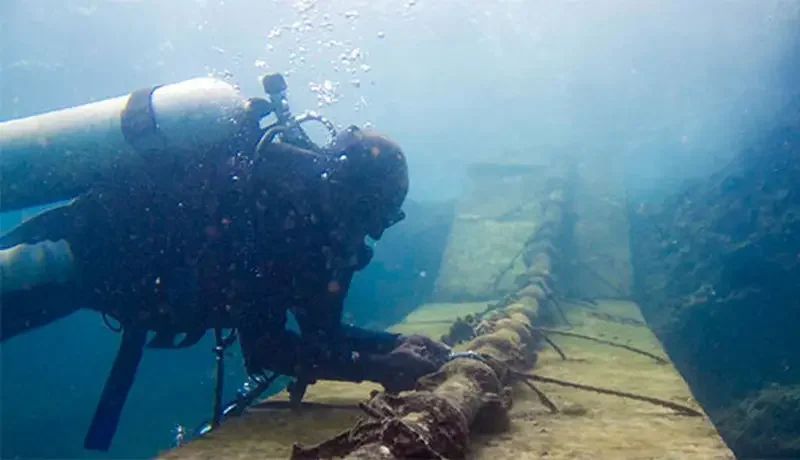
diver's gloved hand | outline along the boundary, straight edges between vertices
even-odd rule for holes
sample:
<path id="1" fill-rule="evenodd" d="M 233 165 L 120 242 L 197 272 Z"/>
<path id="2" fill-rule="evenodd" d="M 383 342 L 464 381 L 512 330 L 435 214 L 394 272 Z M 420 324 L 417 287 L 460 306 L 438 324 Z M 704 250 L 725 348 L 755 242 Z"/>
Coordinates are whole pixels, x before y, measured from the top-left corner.
<path id="1" fill-rule="evenodd" d="M 403 335 L 349 328 L 347 332 L 348 339 L 340 342 L 313 341 L 286 330 L 262 334 L 254 341 L 249 340 L 248 334 L 239 334 L 248 373 L 255 374 L 268 371 L 299 378 L 310 383 L 320 380 L 329 380 L 359 382 L 366 380 L 382 384 L 388 392 L 398 392 L 412 389 L 420 377 L 436 371 L 448 360 L 451 350 L 446 345 L 421 335 Z"/>
<path id="2" fill-rule="evenodd" d="M 409 349 L 422 356 L 425 356 L 432 361 L 437 363 L 437 368 L 444 364 L 448 359 L 452 350 L 449 346 L 420 334 L 411 334 L 409 335 L 401 335 L 399 339 L 399 346 L 394 350 L 405 349 Z"/>
<path id="3" fill-rule="evenodd" d="M 398 344 L 391 352 L 381 355 L 372 355 L 365 357 L 368 364 L 368 379 L 382 384 L 388 392 L 404 391 L 413 389 L 418 379 L 423 376 L 437 371 L 448 359 L 451 349 L 445 345 L 422 335 L 415 334 L 398 337 Z"/>

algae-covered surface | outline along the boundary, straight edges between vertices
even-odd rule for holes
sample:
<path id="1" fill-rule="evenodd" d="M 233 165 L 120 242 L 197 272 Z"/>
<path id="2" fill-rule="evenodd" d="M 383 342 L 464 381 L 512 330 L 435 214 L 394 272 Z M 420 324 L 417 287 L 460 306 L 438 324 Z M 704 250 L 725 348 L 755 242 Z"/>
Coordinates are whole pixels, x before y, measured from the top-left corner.
<path id="1" fill-rule="evenodd" d="M 625 181 L 622 179 L 624 174 L 620 162 L 614 161 L 604 154 L 585 159 L 577 165 L 577 177 L 574 183 L 572 206 L 575 215 L 573 256 L 577 262 L 568 279 L 562 280 L 562 288 L 569 288 L 576 296 L 584 298 L 596 298 L 601 297 L 620 298 L 629 296 L 632 277 L 629 246 L 629 223 L 627 218 Z"/>
<path id="2" fill-rule="evenodd" d="M 525 387 L 515 388 L 510 431 L 497 435 L 475 436 L 469 458 L 474 460 L 519 459 L 727 459 L 733 457 L 708 419 L 675 415 L 670 410 L 644 403 L 546 384 L 537 384 L 562 410 L 557 414 L 550 414 Z M 161 455 L 165 459 L 216 459 L 287 458 L 293 442 L 310 443 L 320 441 L 352 426 L 360 415 L 355 405 L 368 397 L 376 385 L 324 382 L 311 387 L 306 400 L 313 403 L 298 413 L 262 406 L 252 409 L 245 416 L 228 421 L 217 432 Z M 542 349 L 536 369 L 537 374 L 656 397 L 697 407 L 686 385 L 672 365 L 660 365 L 647 357 L 575 338 L 552 336 L 570 359 L 563 361 L 552 350 Z M 632 302 L 600 302 L 596 309 L 575 306 L 566 310 L 573 326 L 571 331 L 615 341 L 663 355 L 660 344 L 646 327 L 609 321 L 610 316 L 642 320 L 637 307 Z M 431 304 L 420 309 L 395 328 L 404 332 L 425 332 L 437 338 L 445 324 L 442 320 L 484 309 L 485 303 L 467 304 Z"/>
<path id="3" fill-rule="evenodd" d="M 517 266 L 509 268 L 509 261 L 514 260 L 530 235 L 534 232 L 537 223 L 533 221 L 517 221 L 503 222 L 477 217 L 470 219 L 462 215 L 456 219 L 443 258 L 440 275 L 436 282 L 436 297 L 440 299 L 460 301 L 492 298 L 497 295 L 498 290 L 510 290 L 514 276 L 520 274 L 522 269 L 522 261 L 518 260 Z"/>
<path id="4" fill-rule="evenodd" d="M 533 233 L 541 216 L 541 202 L 545 178 L 537 166 L 523 163 L 526 159 L 509 157 L 499 162 L 474 165 L 464 194 L 457 203 L 455 217 L 443 257 L 439 277 L 436 281 L 435 298 L 441 301 L 455 301 L 484 300 L 500 296 L 515 289 L 514 278 L 524 270 L 524 265 L 516 258 L 527 240 Z"/>

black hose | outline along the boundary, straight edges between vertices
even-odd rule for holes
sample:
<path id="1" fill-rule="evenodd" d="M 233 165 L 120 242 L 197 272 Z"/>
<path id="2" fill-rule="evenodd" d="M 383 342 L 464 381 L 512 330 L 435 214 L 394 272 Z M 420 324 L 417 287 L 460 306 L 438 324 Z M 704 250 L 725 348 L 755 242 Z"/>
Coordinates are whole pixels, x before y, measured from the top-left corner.
<path id="1" fill-rule="evenodd" d="M 277 378 L 278 374 L 274 374 L 267 377 L 254 379 L 256 385 L 244 392 L 240 391 L 235 399 L 226 404 L 222 410 L 218 412 L 220 419 L 218 426 L 223 421 L 228 418 L 242 415 L 248 406 L 249 406 L 261 395 L 266 391 Z M 206 421 L 201 424 L 193 432 L 194 437 L 202 436 L 214 429 L 213 422 Z"/>
<path id="2" fill-rule="evenodd" d="M 212 427 L 214 428 L 218 427 L 221 422 L 222 416 L 222 400 L 224 373 L 224 354 L 225 346 L 221 328 L 215 328 L 215 335 L 216 345 L 214 349 L 215 355 L 215 365 L 216 369 L 215 384 L 215 388 L 212 412 Z"/>

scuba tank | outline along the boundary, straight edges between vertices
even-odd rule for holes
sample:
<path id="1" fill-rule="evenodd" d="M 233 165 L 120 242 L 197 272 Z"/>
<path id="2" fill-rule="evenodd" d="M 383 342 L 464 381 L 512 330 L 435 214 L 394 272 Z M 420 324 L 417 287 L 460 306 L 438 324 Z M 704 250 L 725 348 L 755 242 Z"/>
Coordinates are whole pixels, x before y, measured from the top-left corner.
<path id="1" fill-rule="evenodd" d="M 147 155 L 167 151 L 191 152 L 202 151 L 215 144 L 227 141 L 249 128 L 259 131 L 258 122 L 273 112 L 277 122 L 265 129 L 261 141 L 271 142 L 279 136 L 281 141 L 316 151 L 321 150 L 300 127 L 309 120 L 322 123 L 330 134 L 329 144 L 337 134 L 333 123 L 312 111 L 293 117 L 286 98 L 287 85 L 282 75 L 273 74 L 262 77 L 262 85 L 269 99 L 246 98 L 232 85 L 218 79 L 204 77 L 138 90 L 124 96 L 0 123 L 0 212 L 53 203 L 75 197 L 116 170 L 138 167 L 147 161 Z"/>
<path id="2" fill-rule="evenodd" d="M 92 184 L 120 168 L 131 168 L 143 163 L 147 153 L 177 147 L 174 151 L 194 151 L 231 138 L 240 130 L 247 114 L 249 103 L 231 84 L 212 78 L 196 78 L 177 83 L 144 89 L 122 96 L 93 103 L 0 123 L 0 212 L 56 202 L 74 197 L 90 188 Z"/>

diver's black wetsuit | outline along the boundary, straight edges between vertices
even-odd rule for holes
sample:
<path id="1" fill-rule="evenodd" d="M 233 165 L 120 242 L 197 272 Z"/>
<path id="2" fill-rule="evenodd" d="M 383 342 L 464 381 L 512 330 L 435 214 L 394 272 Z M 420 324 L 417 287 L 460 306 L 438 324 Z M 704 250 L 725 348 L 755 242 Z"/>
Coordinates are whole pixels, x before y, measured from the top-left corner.
<path id="1" fill-rule="evenodd" d="M 66 206 L 49 211 L 25 223 L 0 240 L 3 249 L 21 243 L 66 239 L 74 255 L 78 282 L 64 287 L 44 286 L 28 291 L 3 295 L 3 340 L 38 325 L 15 320 L 16 316 L 46 318 L 57 309 L 67 313 L 82 306 L 97 310 L 121 322 L 124 327 L 136 327 L 163 333 L 166 341 L 156 341 L 168 348 L 167 339 L 179 332 L 193 337 L 211 328 L 238 328 L 246 356 L 257 341 L 270 350 L 288 350 L 269 355 L 276 360 L 258 359 L 273 370 L 291 375 L 296 363 L 294 350 L 309 348 L 311 343 L 384 350 L 395 345 L 396 335 L 359 330 L 340 324 L 344 299 L 354 272 L 368 265 L 372 250 L 363 242 L 367 231 L 345 213 L 356 212 L 347 200 L 349 191 L 332 190 L 340 157 L 317 155 L 283 144 L 274 144 L 266 158 L 249 167 L 247 159 L 202 157 L 188 168 L 172 162 L 151 165 L 145 173 L 121 174 L 117 183 L 99 187 Z M 303 333 L 303 341 L 284 328 L 287 310 L 292 309 Z"/>
<path id="2" fill-rule="evenodd" d="M 25 223 L 0 240 L 0 248 L 48 240 L 67 240 L 72 251 L 77 278 L 66 286 L 46 285 L 2 295 L 2 340 L 65 316 L 81 306 L 93 309 L 118 320 L 125 332 L 118 360 L 126 385 L 106 385 L 113 411 L 125 401 L 148 329 L 158 333 L 150 344 L 166 348 L 193 345 L 209 328 L 236 328 L 249 372 L 265 370 L 306 379 L 369 380 L 382 381 L 397 369 L 377 366 L 371 355 L 388 353 L 399 345 L 399 335 L 365 330 L 340 324 L 343 302 L 354 273 L 368 264 L 372 250 L 363 242 L 367 233 L 377 238 L 393 221 L 406 194 L 407 177 L 401 177 L 398 191 L 387 200 L 370 200 L 384 185 L 381 173 L 406 163 L 401 151 L 379 137 L 366 142 L 353 142 L 322 156 L 284 144 L 273 144 L 254 161 L 241 155 L 211 153 L 186 166 L 166 155 L 155 157 L 145 171 L 121 172 L 113 183 L 102 185 L 64 207 L 49 211 Z M 287 309 L 294 313 L 303 336 L 285 329 Z M 182 344 L 172 344 L 178 333 L 187 334 Z M 381 165 L 367 165 L 382 154 Z M 419 375 L 436 369 L 426 365 Z"/>

